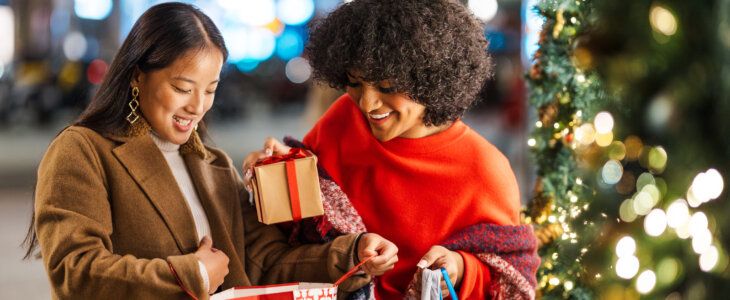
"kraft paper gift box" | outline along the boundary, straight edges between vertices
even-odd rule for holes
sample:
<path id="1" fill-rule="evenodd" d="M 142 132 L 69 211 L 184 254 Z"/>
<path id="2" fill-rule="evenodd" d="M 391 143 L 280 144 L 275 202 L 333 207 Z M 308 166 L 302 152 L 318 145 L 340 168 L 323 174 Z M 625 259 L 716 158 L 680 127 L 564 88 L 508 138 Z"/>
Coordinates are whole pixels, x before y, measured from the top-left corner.
<path id="1" fill-rule="evenodd" d="M 254 166 L 252 185 L 259 223 L 270 224 L 291 221 L 297 221 L 304 218 L 323 215 L 323 210 L 316 159 L 311 153 L 299 148 L 292 148 L 288 155 L 270 157 Z"/>

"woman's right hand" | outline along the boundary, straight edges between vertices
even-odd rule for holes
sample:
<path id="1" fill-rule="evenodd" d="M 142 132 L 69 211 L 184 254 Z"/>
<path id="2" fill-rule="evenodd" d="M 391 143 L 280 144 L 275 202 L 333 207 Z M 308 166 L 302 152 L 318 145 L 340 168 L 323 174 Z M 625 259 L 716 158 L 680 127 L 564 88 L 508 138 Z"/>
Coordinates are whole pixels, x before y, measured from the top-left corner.
<path id="1" fill-rule="evenodd" d="M 228 256 L 224 252 L 212 247 L 212 241 L 210 237 L 206 236 L 201 239 L 200 247 L 195 253 L 195 255 L 200 262 L 202 262 L 206 269 L 209 280 L 209 289 L 208 293 L 210 294 L 214 293 L 223 282 L 225 277 L 229 272 L 228 266 L 229 260 Z"/>
<path id="2" fill-rule="evenodd" d="M 251 183 L 253 171 L 252 169 L 255 164 L 273 155 L 285 155 L 289 153 L 291 147 L 285 145 L 276 139 L 272 137 L 268 137 L 265 142 L 263 150 L 255 151 L 250 153 L 245 159 L 242 167 L 242 171 L 244 175 L 244 182 L 246 187 L 250 192 L 252 189 Z"/>

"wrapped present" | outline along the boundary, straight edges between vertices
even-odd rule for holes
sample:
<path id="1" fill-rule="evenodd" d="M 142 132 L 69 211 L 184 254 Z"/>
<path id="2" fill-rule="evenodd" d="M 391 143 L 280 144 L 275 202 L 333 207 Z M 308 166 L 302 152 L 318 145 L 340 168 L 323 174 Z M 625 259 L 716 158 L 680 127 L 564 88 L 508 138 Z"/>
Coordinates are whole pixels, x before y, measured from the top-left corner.
<path id="1" fill-rule="evenodd" d="M 277 156 L 272 156 L 257 164 L 253 167 L 252 185 L 259 222 L 270 224 L 288 221 L 297 221 L 303 218 L 323 215 L 323 209 L 316 162 L 316 158 L 310 153 L 300 148 L 292 148 L 287 155 Z"/>
<path id="2" fill-rule="evenodd" d="M 344 275 L 333 284 L 327 283 L 293 283 L 263 286 L 241 287 L 231 288 L 211 296 L 211 300 L 337 300 L 337 286 L 342 282 L 357 272 L 363 264 L 375 256 L 369 256 Z"/>

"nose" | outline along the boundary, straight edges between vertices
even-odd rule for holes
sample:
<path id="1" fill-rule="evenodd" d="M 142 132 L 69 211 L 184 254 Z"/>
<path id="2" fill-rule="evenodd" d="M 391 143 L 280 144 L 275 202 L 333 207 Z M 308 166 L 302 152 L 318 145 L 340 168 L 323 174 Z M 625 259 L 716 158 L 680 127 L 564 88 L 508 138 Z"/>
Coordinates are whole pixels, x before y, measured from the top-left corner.
<path id="1" fill-rule="evenodd" d="M 379 94 L 375 87 L 367 84 L 363 86 L 363 91 L 359 103 L 360 106 L 363 111 L 368 112 L 375 110 L 381 106 L 382 104 Z"/>
<path id="2" fill-rule="evenodd" d="M 192 96 L 190 101 L 186 107 L 188 111 L 189 112 L 196 115 L 201 115 L 204 113 L 205 109 L 205 95 L 201 93 L 200 94 L 196 94 L 193 98 Z"/>

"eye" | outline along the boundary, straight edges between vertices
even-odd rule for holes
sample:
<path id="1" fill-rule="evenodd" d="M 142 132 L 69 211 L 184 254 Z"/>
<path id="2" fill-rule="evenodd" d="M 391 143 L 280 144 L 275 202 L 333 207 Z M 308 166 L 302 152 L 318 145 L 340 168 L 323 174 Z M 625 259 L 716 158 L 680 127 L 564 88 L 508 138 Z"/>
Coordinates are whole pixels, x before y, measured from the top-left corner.
<path id="1" fill-rule="evenodd" d="M 352 87 L 357 87 L 361 86 L 361 84 L 357 82 L 352 82 L 348 81 L 347 86 Z"/>
<path id="2" fill-rule="evenodd" d="M 212 90 L 214 91 L 206 91 L 207 94 L 215 94 L 216 90 Z"/>
<path id="3" fill-rule="evenodd" d="M 173 85 L 172 85 L 174 89 L 178 92 L 186 94 L 191 94 L 192 92 L 192 90 L 185 90 Z"/>

